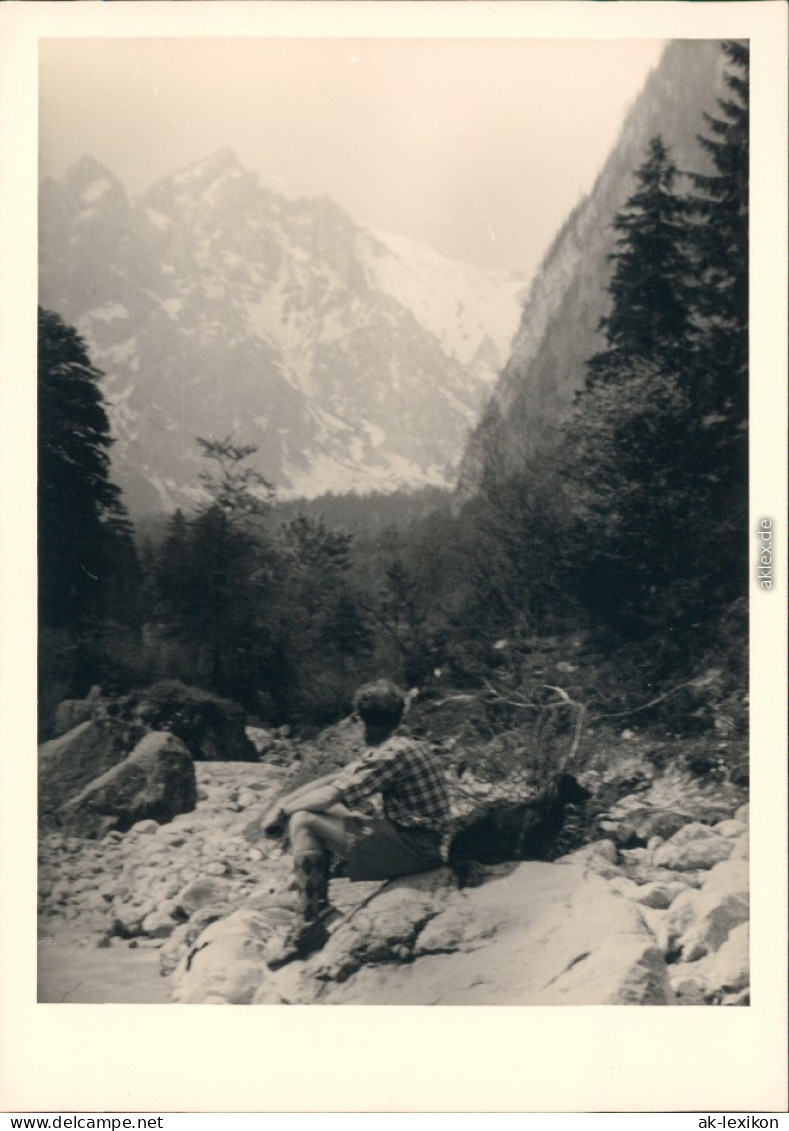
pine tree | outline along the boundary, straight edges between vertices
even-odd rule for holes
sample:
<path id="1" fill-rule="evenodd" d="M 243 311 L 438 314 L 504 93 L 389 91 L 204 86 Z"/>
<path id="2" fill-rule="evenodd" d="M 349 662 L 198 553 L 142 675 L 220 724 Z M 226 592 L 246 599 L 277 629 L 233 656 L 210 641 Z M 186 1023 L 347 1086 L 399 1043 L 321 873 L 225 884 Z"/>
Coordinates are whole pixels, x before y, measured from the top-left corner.
<path id="1" fill-rule="evenodd" d="M 69 627 L 92 621 L 103 613 L 121 612 L 119 595 L 129 596 L 126 583 L 137 568 L 130 528 L 117 486 L 110 480 L 109 453 L 112 440 L 99 382 L 103 374 L 91 364 L 85 343 L 75 330 L 65 325 L 57 314 L 38 308 L 38 512 L 39 608 L 41 623 L 51 627 Z"/>
<path id="2" fill-rule="evenodd" d="M 649 142 L 647 159 L 635 175 L 639 187 L 615 218 L 614 227 L 618 234 L 617 249 L 610 257 L 615 266 L 608 289 L 612 299 L 612 309 L 600 324 L 609 345 L 588 362 L 591 385 L 598 381 L 616 381 L 626 376 L 629 363 L 635 358 L 675 368 L 682 364 L 689 351 L 692 267 L 687 244 L 687 203 L 676 191 L 677 171 L 661 138 L 657 135 Z"/>
<path id="3" fill-rule="evenodd" d="M 179 599 L 186 633 L 202 647 L 206 659 L 207 679 L 211 690 L 243 701 L 252 693 L 258 678 L 255 667 L 260 650 L 260 632 L 255 610 L 264 605 L 272 554 L 261 521 L 269 512 L 273 488 L 255 468 L 244 462 L 258 450 L 252 445 L 235 445 L 230 438 L 216 441 L 197 438 L 203 456 L 218 468 L 199 477 L 208 497 L 190 527 L 186 586 Z"/>
<path id="4" fill-rule="evenodd" d="M 165 538 L 159 551 L 155 567 L 155 591 L 162 608 L 163 615 L 173 624 L 178 625 L 184 622 L 188 607 L 188 594 L 190 586 L 192 558 L 189 545 L 189 529 L 187 521 L 180 507 L 172 515 L 168 521 Z"/>
<path id="5" fill-rule="evenodd" d="M 588 607 L 599 621 L 631 639 L 661 641 L 654 651 L 689 664 L 714 633 L 728 605 L 747 591 L 747 80 L 732 74 L 726 79 L 736 98 L 720 103 L 725 118 L 706 117 L 715 138 L 700 140 L 712 159 L 714 173 L 690 175 L 697 195 L 681 199 L 672 194 L 676 175 L 658 138 L 650 142 L 650 156 L 638 176 L 641 188 L 615 223 L 621 234 L 611 286 L 613 309 L 604 325 L 609 347 L 591 360 L 588 388 L 577 400 L 575 417 L 568 431 L 566 472 L 573 489 L 579 543 L 587 549 L 580 580 Z M 743 71 L 747 65 L 746 49 L 729 44 L 726 55 Z"/>
<path id="6" fill-rule="evenodd" d="M 698 141 L 711 158 L 714 170 L 708 174 L 690 174 L 695 194 L 690 203 L 695 222 L 692 232 L 699 283 L 697 318 L 701 356 L 698 387 L 706 392 L 707 408 L 717 413 L 734 413 L 737 425 L 744 425 L 748 409 L 748 308 L 749 130 L 749 51 L 746 44 L 726 41 L 722 47 L 731 67 L 724 79 L 733 97 L 718 100 L 721 116 L 703 115 L 712 136 L 698 136 Z"/>
<path id="7" fill-rule="evenodd" d="M 694 222 L 691 231 L 697 274 L 694 320 L 694 362 L 691 394 L 699 431 L 694 444 L 698 497 L 705 516 L 710 566 L 709 589 L 727 603 L 748 595 L 748 419 L 749 271 L 748 266 L 749 178 L 749 52 L 746 43 L 726 42 L 721 46 L 730 66 L 724 78 L 732 97 L 718 100 L 720 116 L 703 115 L 711 135 L 697 138 L 712 162 L 712 172 L 690 175 L 694 191 L 690 204 Z"/>

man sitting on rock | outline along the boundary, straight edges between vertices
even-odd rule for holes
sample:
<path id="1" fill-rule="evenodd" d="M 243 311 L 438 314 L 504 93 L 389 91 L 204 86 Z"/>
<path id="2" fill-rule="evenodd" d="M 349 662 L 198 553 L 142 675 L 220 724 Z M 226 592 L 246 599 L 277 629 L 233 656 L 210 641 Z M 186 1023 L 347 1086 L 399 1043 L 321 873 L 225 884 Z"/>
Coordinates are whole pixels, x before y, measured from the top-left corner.
<path id="1" fill-rule="evenodd" d="M 352 881 L 387 879 L 428 870 L 442 865 L 440 850 L 444 829 L 449 816 L 449 800 L 441 769 L 425 744 L 395 733 L 405 708 L 405 694 L 391 681 L 381 680 L 362 686 L 355 695 L 354 710 L 364 725 L 367 754 L 339 771 L 319 778 L 279 800 L 263 831 L 268 836 L 279 836 L 288 828 L 297 886 L 299 921 L 269 965 L 280 965 L 323 944 L 328 936 L 327 923 L 335 913 L 328 903 L 328 869 L 332 854 L 348 862 L 348 873 Z M 359 805 L 378 793 L 383 801 L 383 819 L 371 818 L 356 811 Z"/>

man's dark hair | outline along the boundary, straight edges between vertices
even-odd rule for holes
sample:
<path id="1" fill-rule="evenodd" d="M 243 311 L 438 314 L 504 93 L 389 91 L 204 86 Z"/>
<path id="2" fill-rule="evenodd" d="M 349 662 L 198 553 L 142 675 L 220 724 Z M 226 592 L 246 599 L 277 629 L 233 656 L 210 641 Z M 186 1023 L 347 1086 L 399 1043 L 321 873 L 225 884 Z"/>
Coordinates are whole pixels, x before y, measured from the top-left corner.
<path id="1" fill-rule="evenodd" d="M 354 709 L 365 724 L 397 726 L 404 712 L 406 698 L 404 693 L 398 686 L 388 679 L 381 679 L 364 685 L 357 690 L 354 699 Z"/>

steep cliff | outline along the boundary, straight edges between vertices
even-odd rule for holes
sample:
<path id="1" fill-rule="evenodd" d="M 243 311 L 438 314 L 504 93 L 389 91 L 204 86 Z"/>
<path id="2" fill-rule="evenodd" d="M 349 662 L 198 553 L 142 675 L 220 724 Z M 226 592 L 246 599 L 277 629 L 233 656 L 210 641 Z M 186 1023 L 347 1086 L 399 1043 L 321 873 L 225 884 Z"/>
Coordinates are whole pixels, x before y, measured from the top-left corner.
<path id="1" fill-rule="evenodd" d="M 607 258 L 614 248 L 613 218 L 634 190 L 633 172 L 643 163 L 649 138 L 660 133 L 679 171 L 704 172 L 708 162 L 696 139 L 706 129 L 702 114 L 716 112 L 716 98 L 723 96 L 724 58 L 718 41 L 677 40 L 669 44 L 628 115 L 616 145 L 590 193 L 579 202 L 552 243 L 530 287 L 510 355 L 479 424 L 472 435 L 462 463 L 458 489 L 462 497 L 473 493 L 487 445 L 494 445 L 501 456 L 516 463 L 546 446 L 585 380 L 585 361 L 605 344 L 598 325 L 608 310 L 607 288 L 612 267 Z M 680 191 L 690 186 L 680 177 Z"/>

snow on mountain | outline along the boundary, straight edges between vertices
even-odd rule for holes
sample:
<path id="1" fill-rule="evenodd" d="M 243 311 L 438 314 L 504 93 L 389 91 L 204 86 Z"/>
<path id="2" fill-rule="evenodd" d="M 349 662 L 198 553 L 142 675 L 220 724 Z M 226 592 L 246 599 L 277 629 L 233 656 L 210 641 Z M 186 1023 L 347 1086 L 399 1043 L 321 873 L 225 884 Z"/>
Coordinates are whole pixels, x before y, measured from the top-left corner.
<path id="1" fill-rule="evenodd" d="M 503 364 L 519 320 L 522 279 L 457 263 L 413 242 L 359 228 L 331 199 L 289 200 L 263 188 L 227 148 L 158 181 L 137 201 L 129 201 L 118 179 L 91 158 L 83 158 L 59 181 L 45 181 L 40 194 L 40 301 L 80 329 L 96 365 L 106 373 L 103 388 L 116 441 L 113 450 L 114 473 L 133 512 L 187 505 L 199 496 L 200 455 L 194 437 L 225 437 L 258 446 L 257 463 L 282 497 L 453 483 L 457 462 L 487 392 Z"/>
<path id="2" fill-rule="evenodd" d="M 504 276 L 502 272 L 486 271 L 475 266 L 452 260 L 415 241 L 376 230 L 372 235 L 368 259 L 371 280 L 374 286 L 393 295 L 410 310 L 416 319 L 437 337 L 445 351 L 484 380 L 492 383 L 509 355 L 513 339 L 512 310 L 513 301 L 520 308 L 526 289 L 525 281 L 518 275 Z"/>

